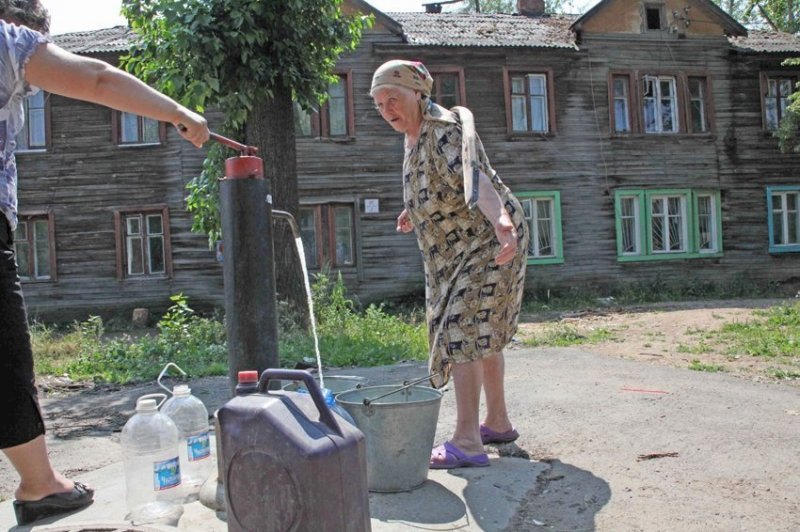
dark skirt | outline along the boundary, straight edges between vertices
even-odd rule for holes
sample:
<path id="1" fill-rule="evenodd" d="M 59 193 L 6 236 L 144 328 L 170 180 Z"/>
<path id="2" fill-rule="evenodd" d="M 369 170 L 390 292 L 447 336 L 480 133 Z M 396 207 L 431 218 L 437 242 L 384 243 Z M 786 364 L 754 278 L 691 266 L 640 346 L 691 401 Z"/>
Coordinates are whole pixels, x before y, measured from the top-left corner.
<path id="1" fill-rule="evenodd" d="M 37 392 L 34 381 L 33 358 L 25 305 L 18 275 L 13 247 L 13 235 L 6 217 L 0 213 L 0 405 L 0 450 L 26 443 L 45 433 L 44 426 L 37 398 Z"/>

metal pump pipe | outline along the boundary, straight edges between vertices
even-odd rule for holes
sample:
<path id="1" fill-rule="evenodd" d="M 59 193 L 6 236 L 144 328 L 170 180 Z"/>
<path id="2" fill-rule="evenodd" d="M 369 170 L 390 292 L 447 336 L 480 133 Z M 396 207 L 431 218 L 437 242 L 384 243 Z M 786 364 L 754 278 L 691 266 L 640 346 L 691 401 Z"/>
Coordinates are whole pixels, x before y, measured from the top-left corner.
<path id="1" fill-rule="evenodd" d="M 270 183 L 264 176 L 262 159 L 255 156 L 256 149 L 222 138 L 221 142 L 241 150 L 245 154 L 227 159 L 225 165 L 225 177 L 220 183 L 220 208 L 223 238 L 225 309 L 231 395 L 235 394 L 238 372 L 242 370 L 256 370 L 261 374 L 265 369 L 279 367 L 273 236 Z"/>

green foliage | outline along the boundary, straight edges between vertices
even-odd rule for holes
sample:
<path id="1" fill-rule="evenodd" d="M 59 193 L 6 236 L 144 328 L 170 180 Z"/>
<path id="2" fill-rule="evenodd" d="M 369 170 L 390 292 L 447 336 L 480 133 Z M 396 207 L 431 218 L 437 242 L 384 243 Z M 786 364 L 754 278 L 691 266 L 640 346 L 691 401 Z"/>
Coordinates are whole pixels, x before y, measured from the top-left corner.
<path id="1" fill-rule="evenodd" d="M 270 100 L 277 86 L 293 90 L 297 102 L 306 109 L 316 106 L 326 97 L 329 83 L 335 80 L 332 71 L 340 55 L 354 49 L 360 39 L 362 30 L 372 22 L 371 18 L 348 15 L 342 11 L 342 0 L 123 0 L 122 12 L 139 38 L 122 64 L 134 74 L 189 107 L 201 111 L 214 106 L 224 114 L 223 135 L 241 131 L 251 110 L 261 102 Z M 220 226 L 218 211 L 218 179 L 221 175 L 224 150 L 212 148 L 201 174 L 188 185 L 187 207 L 195 216 L 193 230 L 209 234 L 210 245 L 219 238 Z"/>
<path id="2" fill-rule="evenodd" d="M 93 316 L 62 331 L 42 324 L 34 324 L 32 331 L 34 355 L 38 374 L 65 374 L 74 380 L 93 380 L 101 382 L 120 383 L 154 380 L 167 362 L 174 362 L 192 377 L 227 374 L 227 349 L 224 323 L 217 317 L 200 317 L 191 309 L 185 296 L 178 294 L 171 297 L 172 304 L 156 326 L 156 334 L 145 334 L 135 338 L 126 333 L 116 337 L 107 337 L 101 318 Z M 428 353 L 426 326 L 418 320 L 419 316 L 390 315 L 380 306 L 372 305 L 360 312 L 346 295 L 341 274 L 332 282 L 327 274 L 316 275 L 313 291 L 323 363 L 327 366 L 369 366 L 387 364 L 410 359 L 425 359 Z M 298 325 L 298 317 L 290 313 L 287 302 L 279 302 L 280 353 L 282 365 L 292 368 L 298 361 L 315 360 L 312 336 Z"/>
<path id="3" fill-rule="evenodd" d="M 574 345 L 593 344 L 608 341 L 616 341 L 617 338 L 614 332 L 605 328 L 599 328 L 580 331 L 576 328 L 572 326 L 561 324 L 547 327 L 541 332 L 525 338 L 521 342 L 527 347 L 565 347 Z"/>
<path id="4" fill-rule="evenodd" d="M 382 305 L 370 305 L 362 312 L 358 312 L 355 303 L 347 297 L 341 273 L 332 282 L 327 272 L 315 275 L 312 291 L 320 348 L 323 364 L 336 367 L 384 365 L 410 359 L 423 360 L 428 356 L 427 327 L 417 319 L 387 314 Z M 283 365 L 291 366 L 301 360 L 315 360 L 313 340 L 306 332 L 295 331 L 287 336 L 281 336 L 280 352 Z"/>
<path id="5" fill-rule="evenodd" d="M 688 365 L 690 370 L 705 372 L 718 372 L 725 371 L 725 367 L 723 365 L 703 363 L 699 360 L 695 359 Z"/>
<path id="6" fill-rule="evenodd" d="M 758 311 L 756 319 L 748 322 L 727 324 L 722 327 L 718 334 L 719 339 L 728 344 L 728 352 L 730 356 L 744 355 L 770 357 L 782 357 L 795 360 L 800 359 L 800 301 L 790 305 L 780 305 L 764 311 Z"/>
<path id="7" fill-rule="evenodd" d="M 462 13 L 473 13 L 477 12 L 476 2 L 479 3 L 481 13 L 498 13 L 513 14 L 517 12 L 517 4 L 516 0 L 466 0 L 463 6 L 456 11 Z M 561 12 L 566 3 L 566 0 L 545 0 L 545 13 L 554 13 Z"/>

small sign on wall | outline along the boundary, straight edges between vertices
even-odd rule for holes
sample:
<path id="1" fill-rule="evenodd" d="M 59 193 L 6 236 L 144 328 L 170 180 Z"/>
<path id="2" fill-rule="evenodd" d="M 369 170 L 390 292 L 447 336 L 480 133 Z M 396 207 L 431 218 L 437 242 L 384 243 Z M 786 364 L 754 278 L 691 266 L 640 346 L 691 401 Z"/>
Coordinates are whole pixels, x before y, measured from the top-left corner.
<path id="1" fill-rule="evenodd" d="M 364 199 L 364 214 L 374 214 L 380 212 L 379 207 L 379 199 Z"/>

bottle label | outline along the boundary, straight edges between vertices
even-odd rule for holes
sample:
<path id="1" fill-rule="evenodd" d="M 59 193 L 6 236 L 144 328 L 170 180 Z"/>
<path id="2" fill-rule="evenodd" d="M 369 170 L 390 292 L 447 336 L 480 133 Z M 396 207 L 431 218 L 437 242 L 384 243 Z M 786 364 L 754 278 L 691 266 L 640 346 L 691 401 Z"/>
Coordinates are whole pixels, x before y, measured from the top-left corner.
<path id="1" fill-rule="evenodd" d="M 209 458 L 211 453 L 209 434 L 207 431 L 198 435 L 189 437 L 187 439 L 187 455 L 190 462 Z"/>
<path id="2" fill-rule="evenodd" d="M 172 488 L 180 485 L 181 479 L 179 460 L 177 456 L 173 458 L 163 461 L 153 463 L 154 481 L 154 491 L 160 491 Z"/>

